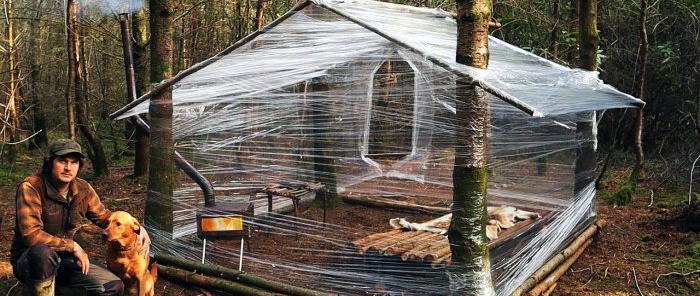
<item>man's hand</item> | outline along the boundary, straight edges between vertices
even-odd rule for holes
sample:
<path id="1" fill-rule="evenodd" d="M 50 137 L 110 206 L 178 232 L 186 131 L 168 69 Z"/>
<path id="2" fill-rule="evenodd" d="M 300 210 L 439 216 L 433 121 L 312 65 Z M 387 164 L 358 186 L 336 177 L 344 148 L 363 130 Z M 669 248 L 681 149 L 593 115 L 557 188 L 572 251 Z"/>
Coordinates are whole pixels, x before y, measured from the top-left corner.
<path id="1" fill-rule="evenodd" d="M 137 240 L 141 243 L 141 247 L 139 251 L 139 255 L 143 256 L 146 259 L 148 259 L 150 248 L 151 241 L 149 236 L 145 228 L 146 227 L 141 227 L 140 231 L 137 237 Z"/>
<path id="2" fill-rule="evenodd" d="M 90 266 L 90 262 L 88 256 L 88 255 L 78 243 L 74 242 L 73 255 L 78 264 L 80 265 L 82 274 L 87 275 L 89 271 Z"/>

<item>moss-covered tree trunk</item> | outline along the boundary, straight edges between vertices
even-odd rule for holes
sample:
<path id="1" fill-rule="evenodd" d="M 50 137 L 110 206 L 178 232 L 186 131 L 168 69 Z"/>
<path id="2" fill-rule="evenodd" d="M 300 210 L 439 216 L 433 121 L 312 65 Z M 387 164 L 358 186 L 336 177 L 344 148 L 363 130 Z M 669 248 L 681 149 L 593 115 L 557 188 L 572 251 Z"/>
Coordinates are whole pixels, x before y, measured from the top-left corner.
<path id="1" fill-rule="evenodd" d="M 448 237 L 452 254 L 452 263 L 449 268 L 450 292 L 454 295 L 494 295 L 485 227 L 487 216 L 487 201 L 486 197 L 487 179 L 487 163 L 489 115 L 489 105 L 485 93 L 476 87 L 467 78 L 458 78 L 456 91 L 457 103 L 456 111 L 457 115 L 454 170 L 453 175 L 453 192 L 452 218 L 448 231 Z M 489 23 L 491 15 L 491 5 L 489 0 L 478 0 L 474 1 L 456 1 L 458 18 L 457 46 L 456 59 L 458 63 L 484 69 L 488 66 L 489 55 L 488 46 Z"/>
<path id="2" fill-rule="evenodd" d="M 575 179 L 574 194 L 578 195 L 585 188 L 594 181 L 596 166 L 595 146 L 596 140 L 594 132 L 594 124 L 596 116 L 595 112 L 591 112 L 591 115 L 583 116 L 587 119 L 577 122 L 577 141 L 580 145 L 577 153 L 576 166 L 575 170 L 576 174 Z M 590 71 L 597 71 L 598 60 L 597 55 L 599 40 L 597 30 L 597 5 L 596 0 L 581 0 L 579 10 L 579 68 Z"/>
<path id="3" fill-rule="evenodd" d="M 342 200 L 337 193 L 337 181 L 335 162 L 335 158 L 333 154 L 334 148 L 334 140 L 331 125 L 332 116 L 329 113 L 330 108 L 327 107 L 326 93 L 329 89 L 328 81 L 318 78 L 312 80 L 311 85 L 313 95 L 311 106 L 311 116 L 313 124 L 313 149 L 314 169 L 316 182 L 322 183 L 326 189 L 325 191 L 326 205 L 332 207 L 342 203 Z M 315 203 L 323 202 L 316 199 Z"/>
<path id="4" fill-rule="evenodd" d="M 151 122 L 150 166 L 147 198 L 145 212 L 145 223 L 159 232 L 151 236 L 156 248 L 165 246 L 173 231 L 173 202 L 172 198 L 175 181 L 174 146 L 172 131 L 172 117 L 173 111 L 171 90 L 167 89 L 155 95 L 150 101 L 149 111 Z M 173 14 L 172 4 L 170 0 L 149 0 L 151 40 L 151 81 L 157 82 L 162 81 L 172 76 L 173 32 L 172 26 Z M 160 251 L 168 252 L 164 248 Z"/>

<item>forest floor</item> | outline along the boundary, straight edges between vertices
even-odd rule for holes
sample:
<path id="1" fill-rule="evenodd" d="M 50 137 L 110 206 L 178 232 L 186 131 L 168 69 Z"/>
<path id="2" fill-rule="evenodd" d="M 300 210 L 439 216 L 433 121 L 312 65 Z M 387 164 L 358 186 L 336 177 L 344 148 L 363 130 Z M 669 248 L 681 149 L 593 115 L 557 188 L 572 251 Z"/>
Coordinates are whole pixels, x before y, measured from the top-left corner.
<path id="1" fill-rule="evenodd" d="M 645 179 L 635 190 L 631 190 L 631 203 L 624 205 L 614 205 L 609 202 L 612 193 L 621 192 L 620 188 L 631 166 L 623 161 L 613 165 L 603 182 L 598 194 L 597 207 L 598 217 L 607 221 L 607 226 L 598 234 L 593 242 L 559 280 L 550 295 L 700 295 L 700 242 L 697 225 L 689 225 L 687 189 L 687 184 L 665 175 L 674 170 L 664 167 L 648 165 L 649 171 Z M 14 192 L 17 180 L 0 182 L 0 209 L 2 213 L 0 223 L 0 253 L 0 295 L 20 295 L 21 286 L 14 277 L 9 262 L 9 249 L 13 234 L 14 218 Z M 129 199 L 128 206 L 137 212 L 142 209 L 146 195 L 144 186 L 125 177 L 129 172 L 129 167 L 112 167 L 110 177 L 90 181 L 108 206 L 117 203 L 124 205 L 124 199 Z M 159 278 L 156 295 L 226 295 L 218 292 Z M 369 219 L 377 219 L 377 224 L 386 225 L 386 217 L 379 215 L 373 218 L 363 206 L 347 205 L 334 210 L 333 216 L 346 217 L 345 221 L 349 224 L 365 222 Z M 22 166 L 25 170 L 37 164 L 28 159 Z M 318 215 L 318 211 L 305 211 L 302 215 Z M 99 248 L 104 244 L 95 240 L 94 247 Z M 10 179 L 17 177 L 15 171 Z"/>

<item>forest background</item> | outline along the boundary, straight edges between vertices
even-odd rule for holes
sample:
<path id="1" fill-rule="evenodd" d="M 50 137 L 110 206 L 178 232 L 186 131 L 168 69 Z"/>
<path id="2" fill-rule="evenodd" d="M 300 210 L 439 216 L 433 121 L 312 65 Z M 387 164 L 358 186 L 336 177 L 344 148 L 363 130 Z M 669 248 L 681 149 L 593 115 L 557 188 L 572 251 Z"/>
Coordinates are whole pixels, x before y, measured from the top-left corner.
<path id="1" fill-rule="evenodd" d="M 148 15 L 146 1 L 88 0 L 3 0 L 0 49 L 0 110 L 0 172 L 12 171 L 14 165 L 37 150 L 41 151 L 50 139 L 76 135 L 89 153 L 95 178 L 110 175 L 110 168 L 123 163 L 133 163 L 132 177 L 146 177 L 148 161 L 139 160 L 147 151 L 148 141 L 126 122 L 110 120 L 108 115 L 132 100 L 127 91 L 119 19 L 121 13 L 131 13 L 137 95 L 144 94 L 155 81 L 150 81 Z M 598 54 L 600 77 L 607 83 L 647 102 L 642 114 L 632 110 L 616 110 L 605 112 L 600 118 L 598 155 L 601 172 L 610 164 L 620 175 L 615 186 L 601 187 L 600 195 L 612 204 L 625 205 L 633 202 L 633 196 L 650 195 L 644 190 L 634 186 L 641 181 L 654 180 L 650 190 L 665 188 L 666 194 L 680 196 L 680 207 L 689 208 L 698 197 L 688 195 L 688 187 L 700 188 L 700 184 L 691 173 L 700 152 L 700 45 L 700 3 L 694 0 L 672 0 L 651 2 L 644 0 L 599 0 L 597 15 L 600 46 Z M 287 12 L 297 2 L 290 0 L 218 0 L 204 1 L 174 0 L 173 35 L 173 74 L 190 68 Z M 493 2 L 493 18 L 502 26 L 492 31 L 492 35 L 553 61 L 574 68 L 578 63 L 578 0 L 500 0 Z M 454 12 L 454 1 L 415 0 L 390 2 L 439 8 Z M 643 159 L 647 165 L 639 176 L 631 178 L 633 164 Z M 641 141 L 637 141 L 635 122 L 638 118 L 642 124 Z M 628 161 L 610 161 L 621 158 Z"/>

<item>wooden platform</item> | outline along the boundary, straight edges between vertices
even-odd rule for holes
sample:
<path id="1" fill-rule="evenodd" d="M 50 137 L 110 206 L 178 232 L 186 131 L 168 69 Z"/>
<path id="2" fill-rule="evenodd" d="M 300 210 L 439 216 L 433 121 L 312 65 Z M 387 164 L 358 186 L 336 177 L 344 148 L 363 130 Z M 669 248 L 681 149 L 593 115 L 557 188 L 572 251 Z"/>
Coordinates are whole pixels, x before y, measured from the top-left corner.
<path id="1" fill-rule="evenodd" d="M 432 268 L 445 267 L 451 263 L 451 252 L 447 236 L 442 234 L 425 231 L 421 231 L 397 229 L 393 229 L 385 232 L 373 234 L 353 241 L 352 246 L 356 249 L 359 254 L 374 255 L 379 255 L 387 257 L 393 257 L 403 261 L 421 262 L 428 265 Z M 489 249 L 494 251 L 516 234 L 537 229 L 543 218 L 539 219 L 529 219 L 518 222 L 516 225 L 500 232 L 499 238 L 488 243 Z M 431 224 L 429 221 L 424 224 Z"/>

